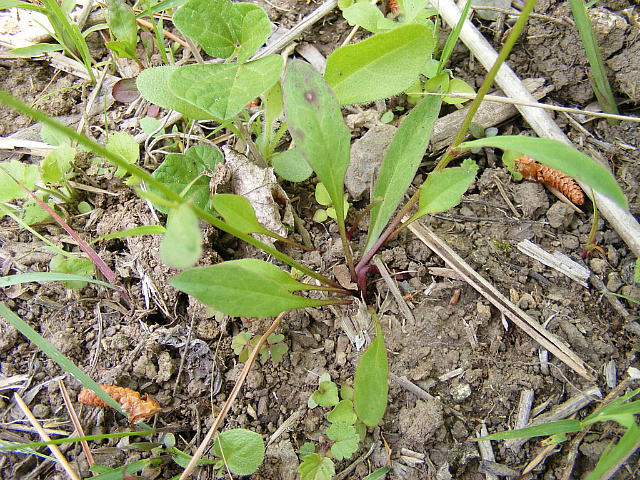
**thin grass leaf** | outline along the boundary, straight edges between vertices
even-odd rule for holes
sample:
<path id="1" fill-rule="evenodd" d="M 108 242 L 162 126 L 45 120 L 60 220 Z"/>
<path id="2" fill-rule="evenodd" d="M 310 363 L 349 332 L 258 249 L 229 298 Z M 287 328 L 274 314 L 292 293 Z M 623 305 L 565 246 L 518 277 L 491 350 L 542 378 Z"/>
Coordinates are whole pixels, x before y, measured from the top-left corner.
<path id="1" fill-rule="evenodd" d="M 628 428 L 624 435 L 620 439 L 614 448 L 609 451 L 602 454 L 595 469 L 587 476 L 585 480 L 597 480 L 603 478 L 611 478 L 611 474 L 631 455 L 637 450 L 640 445 L 640 430 L 635 422 L 632 422 L 632 426 Z"/>
<path id="2" fill-rule="evenodd" d="M 156 234 L 161 234 L 165 233 L 166 229 L 160 225 L 145 225 L 141 226 L 128 229 L 101 236 L 88 243 L 92 244 L 100 241 L 112 239 L 126 238 L 136 236 Z"/>
<path id="3" fill-rule="evenodd" d="M 34 448 L 45 447 L 49 445 L 60 445 L 68 443 L 77 443 L 83 441 L 89 441 L 106 439 L 111 438 L 120 438 L 130 436 L 136 436 L 151 435 L 157 432 L 153 430 L 147 430 L 143 431 L 138 431 L 122 432 L 106 434 L 92 435 L 80 437 L 68 437 L 56 439 L 53 439 L 49 441 L 33 442 L 17 444 L 12 444 L 9 442 L 4 442 L 0 441 L 0 444 L 7 444 L 7 446 L 0 446 L 0 452 L 5 451 L 12 451 L 15 445 L 27 448 Z"/>
<path id="4" fill-rule="evenodd" d="M 607 77 L 604 63 L 597 42 L 593 27 L 583 0 L 569 0 L 569 2 L 592 72 L 592 81 L 594 92 L 604 113 L 619 114 L 613 93 Z M 621 121 L 608 119 L 609 125 L 615 125 Z"/>
<path id="5" fill-rule="evenodd" d="M 485 440 L 502 440 L 509 439 L 530 437 L 549 436 L 564 433 L 569 433 L 579 431 L 582 429 L 582 425 L 580 421 L 576 420 L 559 420 L 561 421 L 550 422 L 520 429 L 501 432 L 489 435 L 485 437 L 474 439 L 474 441 Z"/>
<path id="6" fill-rule="evenodd" d="M 117 290 L 117 287 L 111 284 L 105 282 L 82 276 L 70 274 L 50 272 L 38 272 L 36 273 L 17 274 L 4 277 L 0 277 L 0 288 L 6 287 L 23 283 L 38 282 L 36 283 L 56 281 L 78 281 L 87 282 L 100 285 L 112 289 Z"/>

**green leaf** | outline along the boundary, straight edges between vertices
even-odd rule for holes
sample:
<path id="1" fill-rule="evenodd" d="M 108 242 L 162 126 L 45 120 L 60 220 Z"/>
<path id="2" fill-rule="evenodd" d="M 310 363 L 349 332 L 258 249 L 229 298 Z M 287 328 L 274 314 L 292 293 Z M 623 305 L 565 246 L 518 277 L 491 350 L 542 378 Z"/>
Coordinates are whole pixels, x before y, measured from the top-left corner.
<path id="1" fill-rule="evenodd" d="M 220 263 L 215 265 L 190 269 L 172 278 L 169 283 L 178 289 L 195 297 L 203 303 L 231 316 L 263 317 L 274 316 L 287 310 L 335 303 L 330 300 L 317 300 L 294 295 L 290 292 L 313 289 L 315 287 L 297 282 L 275 265 L 255 259 L 243 259 Z"/>
<path id="2" fill-rule="evenodd" d="M 272 30 L 271 23 L 265 11 L 258 7 L 254 8 L 243 17 L 240 38 L 240 46 L 237 59 L 239 63 L 245 62 L 263 45 L 270 35 Z"/>
<path id="3" fill-rule="evenodd" d="M 348 425 L 352 425 L 357 421 L 357 416 L 354 411 L 353 403 L 349 400 L 342 400 L 337 404 L 327 416 L 328 422 L 334 423 L 343 422 Z"/>
<path id="4" fill-rule="evenodd" d="M 381 478 L 387 473 L 391 470 L 390 469 L 389 467 L 385 466 L 378 469 L 373 472 L 362 479 L 363 480 L 377 480 Z"/>
<path id="5" fill-rule="evenodd" d="M 300 448 L 299 453 L 300 458 L 304 458 L 306 456 L 314 453 L 315 451 L 315 446 L 313 443 L 309 442 L 305 442 Z"/>
<path id="6" fill-rule="evenodd" d="M 568 145 L 560 141 L 542 138 L 519 136 L 498 136 L 479 139 L 463 143 L 459 146 L 463 150 L 479 147 L 496 147 L 505 150 L 512 150 L 531 157 L 539 162 L 562 172 L 567 175 L 583 182 L 601 194 L 610 198 L 622 208 L 627 208 L 627 200 L 610 171 L 587 156 Z"/>
<path id="7" fill-rule="evenodd" d="M 72 274 L 67 274 L 51 272 L 39 272 L 37 273 L 17 274 L 4 277 L 0 277 L 0 288 L 2 288 L 22 283 L 36 282 L 38 283 L 54 281 L 71 281 L 88 282 L 116 290 L 118 288 L 106 282 L 88 278 Z"/>
<path id="8" fill-rule="evenodd" d="M 388 388 L 388 363 L 385 345 L 381 329 L 376 320 L 376 337 L 363 354 L 358 364 L 354 381 L 354 407 L 359 419 L 366 425 L 370 427 L 376 426 L 382 418 L 386 409 Z"/>
<path id="9" fill-rule="evenodd" d="M 272 234 L 259 223 L 254 210 L 249 200 L 241 196 L 229 194 L 218 194 L 211 197 L 211 204 L 227 223 L 231 224 L 243 233 L 247 234 L 252 233 L 261 233 L 272 236 Z"/>
<path id="10" fill-rule="evenodd" d="M 351 26 L 358 25 L 367 30 L 373 33 L 378 33 L 387 31 L 394 28 L 398 25 L 391 20 L 385 18 L 378 7 L 368 2 L 358 2 L 346 8 L 343 12 L 343 16 Z"/>
<path id="11" fill-rule="evenodd" d="M 216 64 L 190 65 L 178 68 L 169 76 L 169 87 L 174 95 L 207 112 L 212 116 L 228 120 L 242 110 L 249 102 L 258 97 L 274 85 L 280 77 L 283 65 L 283 58 L 278 55 L 270 55 L 260 59 L 242 64 Z"/>
<path id="12" fill-rule="evenodd" d="M 115 131 L 108 136 L 106 147 L 109 151 L 124 158 L 129 164 L 135 164 L 139 157 L 139 151 L 140 147 L 135 140 L 133 136 L 125 132 Z M 115 173 L 116 176 L 121 178 L 126 174 L 126 170 L 122 167 L 118 167 Z"/>
<path id="13" fill-rule="evenodd" d="M 63 133 L 55 129 L 47 124 L 43 124 L 40 132 L 40 136 L 43 142 L 47 143 L 49 145 L 57 147 L 65 143 L 69 143 L 71 142 L 69 137 Z"/>
<path id="14" fill-rule="evenodd" d="M 580 421 L 576 420 L 559 420 L 561 421 L 549 422 L 544 424 L 527 427 L 522 429 L 506 431 L 493 434 L 474 440 L 501 440 L 517 438 L 545 436 L 549 436 L 561 433 L 567 433 L 579 431 L 582 429 L 582 425 Z"/>
<path id="15" fill-rule="evenodd" d="M 28 10 L 33 10 L 42 12 L 44 9 L 37 5 L 17 0 L 0 0 L 0 10 L 8 9 L 14 7 L 23 9 Z"/>
<path id="16" fill-rule="evenodd" d="M 192 267 L 197 263 L 202 254 L 202 234 L 199 223 L 199 219 L 188 203 L 184 202 L 176 209 L 171 211 L 168 218 L 166 230 L 160 249 L 160 258 L 167 265 L 173 268 L 180 270 Z"/>
<path id="17" fill-rule="evenodd" d="M 300 480 L 330 480 L 335 474 L 335 470 L 333 461 L 326 457 L 322 457 L 315 453 L 314 453 L 304 456 L 303 461 L 298 468 L 298 472 L 301 475 Z"/>
<path id="18" fill-rule="evenodd" d="M 468 84 L 462 80 L 457 78 L 453 78 L 449 83 L 448 89 L 446 93 L 452 92 L 469 93 L 475 93 L 473 88 Z M 443 102 L 449 104 L 461 104 L 468 101 L 469 99 L 454 97 L 446 96 L 443 98 Z"/>
<path id="19" fill-rule="evenodd" d="M 382 202 L 374 206 L 371 210 L 369 231 L 365 248 L 365 252 L 371 248 L 375 243 L 398 206 L 411 183 L 423 157 L 428 144 L 434 123 L 438 116 L 441 104 L 440 97 L 433 96 L 424 98 L 409 114 L 398 129 L 385 155 L 374 189 L 373 198 L 381 198 Z"/>
<path id="20" fill-rule="evenodd" d="M 318 388 L 310 398 L 310 404 L 318 405 L 323 407 L 330 406 L 336 406 L 339 402 L 337 385 L 331 381 L 322 381 L 322 378 Z"/>
<path id="21" fill-rule="evenodd" d="M 94 272 L 94 265 L 89 259 L 77 257 L 68 257 L 61 255 L 56 255 L 51 260 L 49 265 L 51 272 L 76 275 L 82 277 L 91 277 Z M 88 283 L 86 279 L 82 281 L 70 280 L 64 280 L 63 283 L 67 288 L 74 289 L 80 289 L 86 287 Z"/>
<path id="22" fill-rule="evenodd" d="M 121 43 L 121 49 L 124 57 L 133 59 L 137 58 L 136 46 L 137 44 L 137 29 L 136 16 L 132 7 L 128 5 L 122 0 L 106 0 L 107 10 L 107 21 L 110 31 L 117 41 Z"/>
<path id="23" fill-rule="evenodd" d="M 222 458 L 230 471 L 237 475 L 249 475 L 255 472 L 264 460 L 264 443 L 261 436 L 257 433 L 244 429 L 232 429 L 220 433 L 216 438 L 214 442 L 214 448 L 215 454 Z"/>
<path id="24" fill-rule="evenodd" d="M 29 46 L 12 49 L 8 52 L 14 55 L 19 56 L 29 57 L 36 56 L 46 53 L 54 51 L 59 51 L 64 50 L 64 47 L 59 44 L 37 43 Z"/>
<path id="25" fill-rule="evenodd" d="M 13 161 L 0 163 L 0 193 L 0 202 L 9 202 L 15 199 L 27 197 L 28 193 L 16 183 L 16 180 L 29 190 L 33 190 L 40 177 L 37 165 L 28 165 L 16 160 L 11 160 Z"/>
<path id="26" fill-rule="evenodd" d="M 385 33 L 378 34 L 356 44 L 342 47 L 333 52 L 328 58 L 325 73 L 325 79 L 337 96 L 342 105 L 367 102 L 390 97 L 399 93 L 412 85 L 430 57 L 434 47 L 433 37 L 430 29 L 423 25 L 409 24 Z"/>
<path id="27" fill-rule="evenodd" d="M 46 183 L 55 184 L 62 184 L 66 179 L 65 175 L 71 169 L 71 163 L 75 159 L 76 149 L 65 143 L 48 153 L 41 163 L 42 175 L 42 181 Z"/>
<path id="28" fill-rule="evenodd" d="M 170 75 L 180 67 L 172 66 L 161 66 L 144 69 L 136 79 L 136 85 L 141 95 L 150 102 L 163 108 L 177 111 L 194 120 L 217 119 L 210 113 L 182 99 L 173 93 L 169 87 L 169 81 Z"/>
<path id="29" fill-rule="evenodd" d="M 173 23 L 181 32 L 201 45 L 207 54 L 215 57 L 226 58 L 231 56 L 235 52 L 237 39 L 236 34 L 231 24 L 233 14 L 236 13 L 230 0 L 190 0 L 173 14 Z"/>
<path id="30" fill-rule="evenodd" d="M 166 187 L 190 200 L 195 205 L 210 213 L 214 212 L 210 205 L 210 177 L 215 171 L 216 165 L 223 162 L 223 156 L 216 148 L 204 146 L 194 146 L 189 149 L 186 154 L 169 154 L 158 168 L 153 172 L 152 176 L 163 183 Z M 157 194 L 164 198 L 168 198 L 150 185 L 149 191 Z M 155 205 L 161 212 L 168 213 L 169 209 L 161 205 Z M 206 154 L 202 147 L 207 147 Z"/>
<path id="31" fill-rule="evenodd" d="M 301 182 L 307 179 L 313 174 L 313 170 L 311 167 L 305 160 L 298 148 L 294 148 L 276 154 L 271 159 L 271 164 L 274 169 L 275 173 L 285 180 L 293 182 Z"/>
<path id="32" fill-rule="evenodd" d="M 460 167 L 447 168 L 447 169 L 430 173 L 427 179 L 420 188 L 420 197 L 418 210 L 412 218 L 416 219 L 424 215 L 442 212 L 447 210 L 460 203 L 461 198 L 475 178 L 477 167 L 473 171 Z"/>
<path id="33" fill-rule="evenodd" d="M 331 451 L 335 459 L 339 461 L 350 458 L 358 449 L 359 438 L 354 427 L 345 423 L 341 422 L 332 424 L 326 431 L 327 437 L 335 442 L 331 447 Z"/>
<path id="34" fill-rule="evenodd" d="M 640 429 L 633 420 L 631 425 L 613 449 L 604 452 L 601 456 L 594 470 L 587 476 L 585 480 L 597 480 L 603 478 L 612 478 L 608 473 L 613 473 L 615 467 L 625 458 L 630 455 L 633 451 L 637 449 L 638 440 L 640 437 Z"/>
<path id="35" fill-rule="evenodd" d="M 317 202 L 321 205 L 325 206 L 329 206 L 333 204 L 333 202 L 326 188 L 322 183 L 317 183 L 315 190 L 315 198 Z"/>
<path id="36" fill-rule="evenodd" d="M 269 350 L 272 360 L 276 363 L 282 361 L 283 356 L 287 351 L 289 347 L 285 344 L 281 343 L 277 343 L 270 346 Z"/>
<path id="37" fill-rule="evenodd" d="M 349 163 L 350 133 L 343 120 L 338 101 L 324 80 L 313 67 L 303 61 L 291 61 L 287 69 L 283 87 L 287 122 L 294 142 L 327 190 L 337 211 L 339 225 L 344 225 L 343 186 L 345 173 Z"/>

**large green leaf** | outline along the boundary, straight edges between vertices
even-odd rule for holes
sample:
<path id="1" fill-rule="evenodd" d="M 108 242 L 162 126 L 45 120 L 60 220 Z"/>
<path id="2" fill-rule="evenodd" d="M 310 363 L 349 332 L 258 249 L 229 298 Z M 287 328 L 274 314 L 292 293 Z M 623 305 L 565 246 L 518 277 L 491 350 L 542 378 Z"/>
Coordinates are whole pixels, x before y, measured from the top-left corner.
<path id="1" fill-rule="evenodd" d="M 209 113 L 211 116 L 228 119 L 240 112 L 247 104 L 273 86 L 279 78 L 282 70 L 283 62 L 282 57 L 278 55 L 271 55 L 251 62 L 240 64 L 218 64 L 190 65 L 178 68 L 169 77 L 169 87 L 174 95 Z"/>
<path id="2" fill-rule="evenodd" d="M 150 102 L 163 108 L 177 111 L 189 118 L 197 120 L 212 119 L 218 119 L 215 116 L 173 94 L 168 85 L 170 75 L 180 67 L 173 66 L 160 66 L 143 70 L 136 79 L 136 85 L 141 95 Z"/>
<path id="3" fill-rule="evenodd" d="M 396 133 L 387 151 L 374 188 L 373 199 L 381 199 L 381 203 L 372 207 L 369 231 L 365 248 L 365 252 L 371 248 L 378 238 L 406 192 L 413 179 L 427 147 L 434 123 L 438 116 L 440 110 L 441 100 L 439 96 L 425 97 L 410 113 L 405 119 Z"/>
<path id="4" fill-rule="evenodd" d="M 251 5 L 254 9 L 249 11 L 243 16 L 240 37 L 240 48 L 238 52 L 238 62 L 243 62 L 248 61 L 251 56 L 262 46 L 270 35 L 272 30 L 272 26 L 265 11 L 255 5 Z"/>
<path id="5" fill-rule="evenodd" d="M 568 145 L 560 141 L 543 138 L 520 136 L 496 136 L 465 142 L 460 145 L 460 149 L 464 150 L 487 146 L 500 148 L 504 150 L 512 150 L 530 157 L 545 165 L 558 170 L 573 178 L 582 181 L 601 194 L 610 198 L 622 208 L 627 208 L 627 202 L 622 191 L 610 171 L 587 156 Z"/>
<path id="6" fill-rule="evenodd" d="M 368 102 L 393 96 L 412 86 L 431 55 L 434 47 L 433 35 L 430 29 L 424 25 L 416 24 L 409 24 L 385 33 L 378 34 L 356 44 L 342 47 L 333 52 L 328 58 L 325 73 L 325 79 L 337 96 L 342 105 Z"/>
<path id="7" fill-rule="evenodd" d="M 207 54 L 216 57 L 225 58 L 229 57 L 234 53 L 238 39 L 232 25 L 232 16 L 236 13 L 231 0 L 189 0 L 173 14 L 173 22 L 178 30 L 201 45 Z"/>
<path id="8" fill-rule="evenodd" d="M 345 173 L 349 163 L 350 133 L 343 120 L 338 101 L 327 84 L 314 68 L 302 61 L 292 61 L 287 69 L 283 86 L 287 123 L 295 144 L 326 188 L 335 206 L 338 222 L 344 223 L 343 187 Z"/>
<path id="9" fill-rule="evenodd" d="M 297 282 L 275 265 L 255 259 L 243 259 L 220 263 L 215 265 L 190 269 L 172 278 L 169 283 L 176 288 L 195 297 L 203 303 L 232 316 L 264 317 L 277 315 L 286 310 L 336 303 L 329 300 L 317 300 L 294 295 L 290 292 L 313 289 L 314 287 Z"/>
<path id="10" fill-rule="evenodd" d="M 358 364 L 354 381 L 354 407 L 359 419 L 367 426 L 372 427 L 376 426 L 383 416 L 386 409 L 388 388 L 388 361 L 382 331 L 376 320 L 376 337 L 363 354 Z"/>
<path id="11" fill-rule="evenodd" d="M 255 472 L 263 462 L 265 454 L 265 450 L 264 443 L 260 434 L 244 429 L 232 429 L 220 433 L 214 440 L 214 450 L 216 454 L 223 459 L 225 464 L 231 472 L 237 475 L 249 475 Z"/>

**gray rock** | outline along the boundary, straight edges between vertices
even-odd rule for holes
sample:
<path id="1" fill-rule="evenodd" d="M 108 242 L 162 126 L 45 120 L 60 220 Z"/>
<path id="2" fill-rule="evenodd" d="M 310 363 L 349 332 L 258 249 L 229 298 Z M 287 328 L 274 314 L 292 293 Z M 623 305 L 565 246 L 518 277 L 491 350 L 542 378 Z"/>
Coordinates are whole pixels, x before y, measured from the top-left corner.
<path id="1" fill-rule="evenodd" d="M 351 149 L 351 161 L 346 173 L 345 183 L 350 196 L 351 200 L 356 201 L 363 197 L 367 197 L 372 184 L 375 180 L 381 164 L 388 147 L 392 140 L 397 128 L 391 125 L 377 125 L 368 130 L 361 138 L 354 142 Z"/>
<path id="2" fill-rule="evenodd" d="M 547 218 L 550 226 L 554 228 L 562 227 L 567 228 L 570 224 L 574 216 L 574 212 L 572 208 L 568 205 L 562 202 L 556 202 L 548 209 L 547 214 Z"/>

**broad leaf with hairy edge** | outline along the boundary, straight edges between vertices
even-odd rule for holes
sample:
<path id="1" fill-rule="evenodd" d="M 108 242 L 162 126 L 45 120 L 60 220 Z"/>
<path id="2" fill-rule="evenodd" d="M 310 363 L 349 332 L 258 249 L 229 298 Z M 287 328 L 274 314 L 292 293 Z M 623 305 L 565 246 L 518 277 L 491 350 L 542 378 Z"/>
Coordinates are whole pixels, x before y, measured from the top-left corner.
<path id="1" fill-rule="evenodd" d="M 579 151 L 564 143 L 556 140 L 541 138 L 521 136 L 497 136 L 478 139 L 462 143 L 459 148 L 465 150 L 481 147 L 495 147 L 505 150 L 512 150 L 530 157 L 543 164 L 560 171 L 577 180 L 582 181 L 601 194 L 610 198 L 622 208 L 627 208 L 627 200 L 610 171 Z"/>
<path id="2" fill-rule="evenodd" d="M 169 154 L 158 168 L 153 172 L 152 176 L 163 183 L 166 187 L 192 201 L 192 203 L 208 212 L 213 213 L 209 203 L 210 195 L 210 179 L 209 175 L 214 173 L 217 164 L 223 161 L 222 153 L 214 147 L 203 145 L 192 146 L 185 154 Z M 152 186 L 149 186 L 149 191 L 158 195 L 163 198 L 168 198 Z M 157 203 L 156 208 L 164 213 L 168 213 L 170 209 Z M 188 186 L 188 191 L 184 191 Z"/>
<path id="3" fill-rule="evenodd" d="M 432 31 L 424 25 L 416 24 L 409 24 L 385 33 L 378 34 L 356 44 L 339 48 L 328 57 L 325 73 L 325 79 L 343 105 L 368 102 L 393 96 L 412 86 L 431 55 L 434 45 Z"/>
<path id="4" fill-rule="evenodd" d="M 199 219 L 187 202 L 181 204 L 178 208 L 169 213 L 166 230 L 160 250 L 160 257 L 163 262 L 172 268 L 181 269 L 189 268 L 195 265 L 202 255 L 202 235 L 199 224 Z"/>
<path id="5" fill-rule="evenodd" d="M 229 0 L 190 0 L 173 14 L 173 21 L 178 30 L 201 45 L 207 54 L 215 57 L 226 58 L 231 56 L 235 52 L 237 37 L 231 23 L 234 12 L 233 3 Z"/>
<path id="6" fill-rule="evenodd" d="M 174 95 L 209 113 L 211 116 L 228 119 L 240 112 L 249 102 L 258 97 L 274 85 L 279 79 L 283 64 L 282 56 L 276 55 L 271 55 L 254 61 L 242 64 L 218 64 L 190 65 L 178 68 L 169 77 L 169 87 Z"/>
<path id="7" fill-rule="evenodd" d="M 344 225 L 343 185 L 346 171 L 350 161 L 349 151 L 350 147 L 350 133 L 343 120 L 338 101 L 325 81 L 311 65 L 301 61 L 292 61 L 287 68 L 283 88 L 287 123 L 295 144 L 326 188 L 336 209 L 337 219 L 340 225 Z"/>
<path id="8" fill-rule="evenodd" d="M 214 440 L 214 451 L 216 455 L 222 458 L 229 471 L 237 475 L 249 475 L 255 472 L 263 462 L 265 454 L 265 450 L 264 443 L 260 434 L 244 429 L 232 429 L 220 433 Z"/>
<path id="9" fill-rule="evenodd" d="M 424 215 L 443 212 L 460 203 L 461 198 L 475 178 L 476 172 L 478 168 L 472 160 L 468 161 L 461 167 L 454 167 L 443 170 L 430 173 L 427 179 L 420 188 L 420 194 L 418 210 L 411 219 L 416 219 Z"/>
<path id="10" fill-rule="evenodd" d="M 329 458 L 320 456 L 314 452 L 303 457 L 303 461 L 298 468 L 298 472 L 301 480 L 331 480 L 335 474 L 335 469 L 333 461 Z"/>
<path id="11" fill-rule="evenodd" d="M 372 207 L 369 231 L 365 248 L 365 252 L 371 248 L 379 237 L 391 216 L 395 211 L 412 181 L 426 150 L 434 124 L 440 111 L 441 99 L 437 96 L 431 96 L 423 99 L 407 116 L 396 133 L 387 151 L 374 188 L 373 198 L 381 198 L 382 202 Z"/>
<path id="12" fill-rule="evenodd" d="M 376 426 L 383 416 L 386 409 L 388 388 L 388 359 L 381 329 L 376 319 L 376 337 L 362 355 L 357 367 L 354 382 L 354 407 L 359 419 L 366 425 L 370 427 Z"/>
<path id="13" fill-rule="evenodd" d="M 161 66 L 144 69 L 136 79 L 136 85 L 141 95 L 150 102 L 163 108 L 177 111 L 189 118 L 197 120 L 211 119 L 218 120 L 218 118 L 198 107 L 180 98 L 169 89 L 169 78 L 172 73 L 181 67 L 171 66 Z"/>
<path id="14" fill-rule="evenodd" d="M 271 236 L 272 234 L 259 223 L 254 210 L 249 200 L 242 196 L 229 194 L 218 194 L 211 197 L 211 204 L 227 223 L 231 224 L 243 233 L 247 234 L 252 233 L 261 233 Z"/>
<path id="15" fill-rule="evenodd" d="M 232 316 L 242 316 L 263 318 L 277 315 L 284 311 L 299 308 L 336 303 L 330 300 L 317 300 L 294 295 L 290 292 L 313 289 L 315 287 L 297 282 L 275 265 L 256 259 L 243 259 L 220 263 L 215 265 L 190 269 L 172 278 L 169 283 L 176 288 L 195 297 L 203 303 Z"/>

